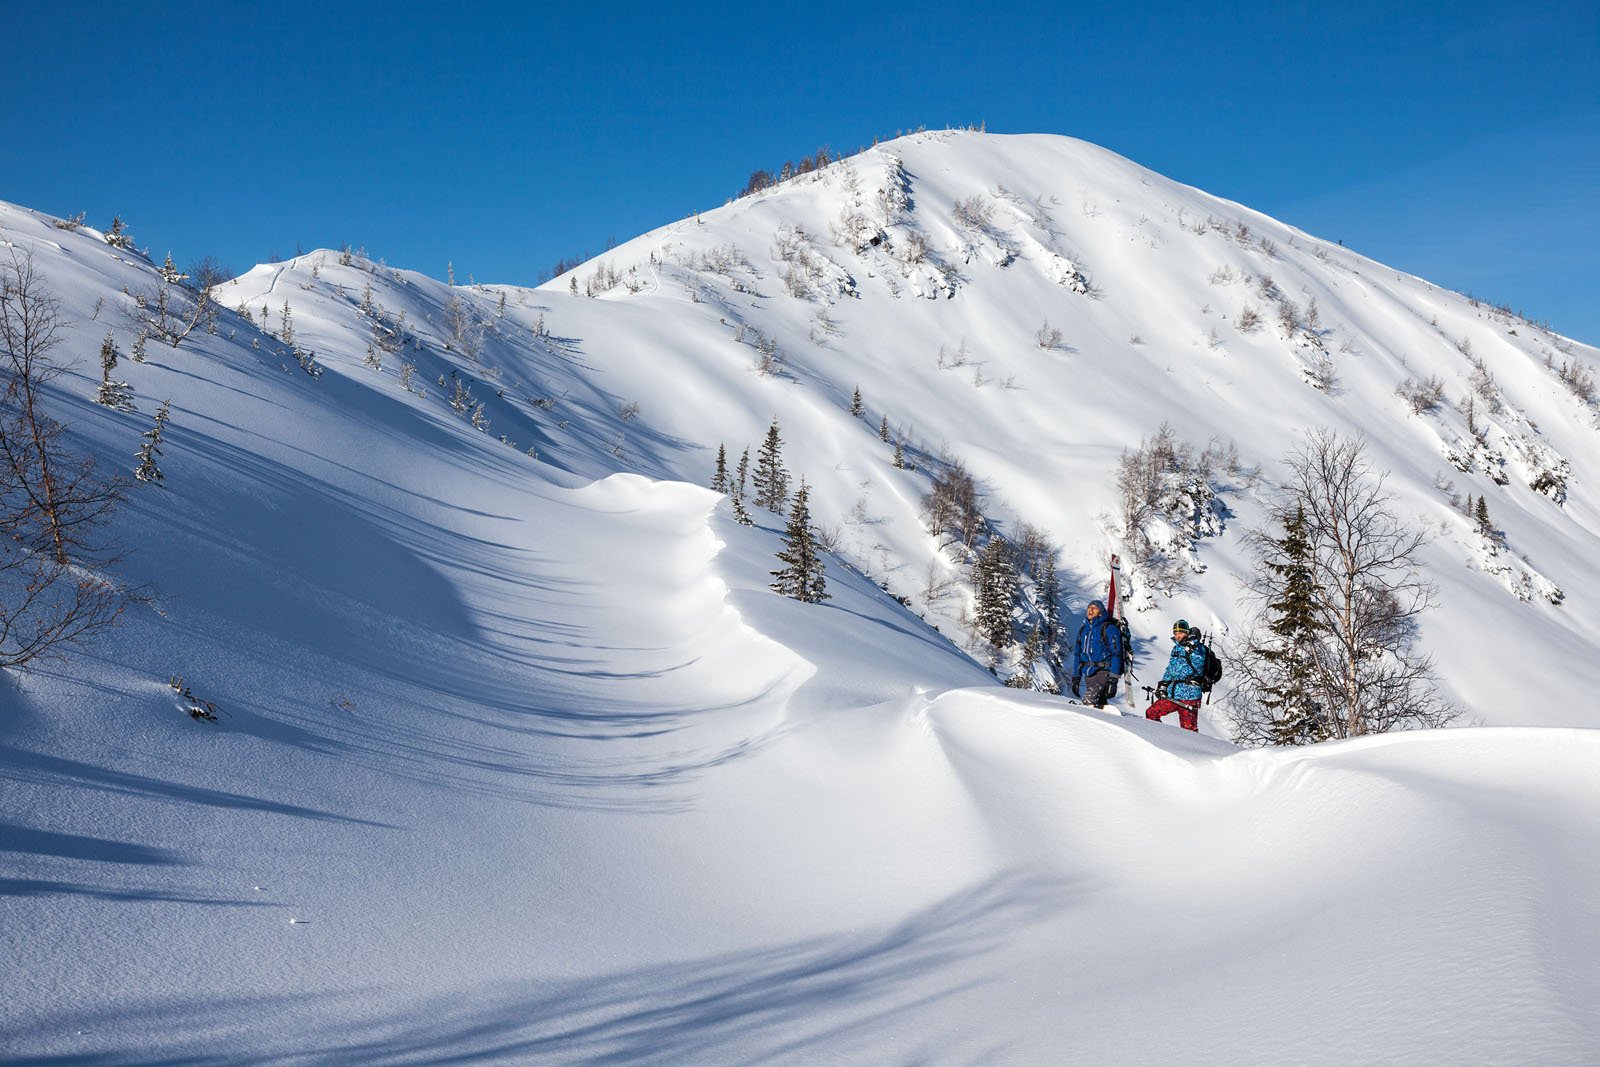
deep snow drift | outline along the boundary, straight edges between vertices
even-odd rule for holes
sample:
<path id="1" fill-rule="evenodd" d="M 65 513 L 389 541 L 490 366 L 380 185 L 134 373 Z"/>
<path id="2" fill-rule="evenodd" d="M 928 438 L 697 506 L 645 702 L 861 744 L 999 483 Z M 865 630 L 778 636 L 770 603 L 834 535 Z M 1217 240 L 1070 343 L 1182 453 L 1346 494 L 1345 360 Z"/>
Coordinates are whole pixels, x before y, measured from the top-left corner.
<path id="1" fill-rule="evenodd" d="M 139 413 L 92 405 L 103 333 L 133 345 L 120 308 L 157 279 L 144 259 L 0 205 L 0 240 L 30 251 L 76 325 L 54 399 L 78 446 L 125 470 L 157 403 L 172 398 L 162 489 L 135 485 L 119 526 L 129 579 L 157 590 L 113 633 L 70 661 L 0 681 L 1 1050 L 14 1061 L 1049 1063 L 1072 1062 L 1588 1062 L 1600 1041 L 1600 791 L 1585 664 L 1600 658 L 1600 623 L 1589 587 L 1597 524 L 1586 475 L 1600 459 L 1594 415 L 1543 362 L 1591 364 L 1595 353 L 1067 139 L 930 135 L 903 140 L 630 243 L 540 290 L 445 285 L 332 251 L 257 269 L 220 290 L 220 329 L 122 366 Z M 1407 513 L 1439 527 L 1427 561 L 1442 595 L 1424 630 L 1455 696 L 1483 726 L 1268 752 L 1002 687 L 965 653 L 964 586 L 919 594 L 966 569 L 919 524 L 918 504 L 939 453 L 959 454 L 983 485 L 998 527 L 1040 526 L 1057 545 L 1072 608 L 1103 589 L 1116 457 L 1167 420 L 1185 441 L 1231 440 L 1264 477 L 1228 476 L 1186 592 L 1138 591 L 1143 640 L 1181 613 L 1220 630 L 1238 627 L 1239 542 L 1295 429 L 1361 427 Z M 705 484 L 717 444 L 753 448 L 773 416 L 835 546 L 828 603 L 802 606 L 767 591 L 781 519 L 740 528 Z M 1394 386 L 1437 374 L 1461 395 L 1478 358 L 1504 398 L 1477 450 L 1455 408 L 1410 415 Z M 1266 275 L 1321 327 L 1235 329 Z M 1510 549 L 1491 558 L 1437 483 L 1489 496 Z M 175 673 L 223 712 L 217 724 L 188 719 L 167 682 Z M 886 415 L 917 469 L 897 470 L 876 429 Z M 306 375 L 281 340 L 288 306 L 296 344 L 327 370 Z M 1528 484 L 1551 469 L 1565 474 L 1561 502 Z M 1324 355 L 1338 364 L 1327 392 L 1304 381 Z M 1155 677 L 1160 652 L 1146 640 L 1139 671 Z"/>

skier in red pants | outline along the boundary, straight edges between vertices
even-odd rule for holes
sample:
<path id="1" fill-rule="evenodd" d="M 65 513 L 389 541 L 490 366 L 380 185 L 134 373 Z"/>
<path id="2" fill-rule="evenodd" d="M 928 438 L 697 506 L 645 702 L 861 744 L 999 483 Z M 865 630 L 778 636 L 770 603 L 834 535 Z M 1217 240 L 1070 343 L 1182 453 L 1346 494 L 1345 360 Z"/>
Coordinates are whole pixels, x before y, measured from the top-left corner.
<path id="1" fill-rule="evenodd" d="M 1174 711 L 1178 712 L 1180 727 L 1198 733 L 1198 713 L 1203 691 L 1199 683 L 1205 664 L 1205 653 L 1200 643 L 1198 632 L 1191 629 L 1186 619 L 1178 619 L 1172 631 L 1174 644 L 1166 671 L 1157 687 L 1157 699 L 1146 711 L 1147 720 L 1161 721 L 1164 716 Z"/>

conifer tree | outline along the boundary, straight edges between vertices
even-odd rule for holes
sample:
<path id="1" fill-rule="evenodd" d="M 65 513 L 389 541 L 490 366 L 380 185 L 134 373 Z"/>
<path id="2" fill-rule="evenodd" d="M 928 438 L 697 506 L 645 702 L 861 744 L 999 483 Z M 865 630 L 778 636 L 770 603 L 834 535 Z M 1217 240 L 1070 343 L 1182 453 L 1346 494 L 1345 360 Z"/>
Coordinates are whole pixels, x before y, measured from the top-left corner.
<path id="1" fill-rule="evenodd" d="M 810 524 L 808 504 L 808 488 L 803 478 L 794 499 L 787 527 L 783 537 L 784 549 L 776 555 L 784 565 L 781 569 L 770 572 L 775 579 L 771 586 L 775 592 L 809 603 L 818 603 L 827 599 L 824 564 L 820 556 Z"/>
<path id="2" fill-rule="evenodd" d="M 1319 637 L 1315 611 L 1311 549 L 1303 506 L 1282 519 L 1283 537 L 1267 541 L 1273 552 L 1262 564 L 1275 578 L 1276 594 L 1267 606 L 1271 643 L 1257 651 L 1265 665 L 1257 694 L 1261 705 L 1271 714 L 1270 739 L 1276 745 L 1315 743 L 1331 736 L 1320 702 L 1316 699 L 1315 658 Z"/>
<path id="3" fill-rule="evenodd" d="M 139 464 L 134 473 L 136 479 L 142 482 L 160 484 L 164 482 L 164 476 L 154 460 L 161 454 L 160 444 L 162 432 L 169 413 L 170 400 L 164 402 L 156 414 L 154 427 L 141 435 L 145 442 L 137 454 Z"/>
<path id="4" fill-rule="evenodd" d="M 1002 537 L 996 536 L 990 539 L 978 556 L 973 573 L 977 603 L 975 623 L 979 634 L 991 647 L 993 658 L 998 658 L 999 651 L 1012 643 L 1012 618 L 1018 591 L 1018 580 L 1009 544 Z"/>
<path id="5" fill-rule="evenodd" d="M 1022 651 L 1018 668 L 1006 681 L 1006 687 L 1021 689 L 1035 689 L 1034 665 L 1039 657 L 1042 646 L 1041 628 L 1034 626 L 1031 631 Z"/>
<path id="6" fill-rule="evenodd" d="M 903 442 L 896 440 L 893 462 L 896 469 L 905 469 L 906 466 L 904 453 Z"/>
<path id="7" fill-rule="evenodd" d="M 1059 590 L 1054 555 L 1047 555 L 1040 573 L 1035 580 L 1037 604 L 1040 616 L 1041 637 L 1050 652 L 1051 663 L 1055 663 L 1055 651 L 1059 626 Z"/>
<path id="8" fill-rule="evenodd" d="M 725 448 L 725 444 L 719 443 L 715 469 L 710 488 L 716 492 L 725 494 L 729 492 L 729 477 L 727 467 Z"/>
<path id="9" fill-rule="evenodd" d="M 886 443 L 890 441 L 890 435 L 889 426 L 886 413 L 881 420 L 878 433 L 881 441 Z"/>
<path id="10" fill-rule="evenodd" d="M 128 410 L 132 408 L 131 399 L 131 388 L 127 383 L 113 378 L 113 374 L 119 355 L 115 345 L 113 334 L 108 332 L 103 342 L 101 351 L 102 367 L 102 380 L 95 399 L 97 403 L 120 410 Z"/>
<path id="11" fill-rule="evenodd" d="M 854 390 L 850 409 L 850 414 L 855 417 L 862 415 L 864 410 L 863 401 L 859 387 L 858 385 Z"/>
<path id="12" fill-rule="evenodd" d="M 736 477 L 731 483 L 731 491 L 732 505 L 735 518 L 741 525 L 750 526 L 754 524 L 744 504 L 749 468 L 749 451 L 747 447 L 742 454 L 736 470 Z"/>
<path id="13" fill-rule="evenodd" d="M 1477 501 L 1474 514 L 1474 518 L 1478 532 L 1486 538 L 1493 538 L 1494 528 L 1488 510 L 1485 496 L 1480 496 Z"/>
<path id="14" fill-rule="evenodd" d="M 758 453 L 756 469 L 753 478 L 756 504 L 780 515 L 788 498 L 787 485 L 789 475 L 781 463 L 781 442 L 778 420 L 774 418 Z"/>
<path id="15" fill-rule="evenodd" d="M 281 314 L 280 338 L 285 345 L 294 346 L 294 332 L 290 307 L 288 301 L 285 300 Z"/>

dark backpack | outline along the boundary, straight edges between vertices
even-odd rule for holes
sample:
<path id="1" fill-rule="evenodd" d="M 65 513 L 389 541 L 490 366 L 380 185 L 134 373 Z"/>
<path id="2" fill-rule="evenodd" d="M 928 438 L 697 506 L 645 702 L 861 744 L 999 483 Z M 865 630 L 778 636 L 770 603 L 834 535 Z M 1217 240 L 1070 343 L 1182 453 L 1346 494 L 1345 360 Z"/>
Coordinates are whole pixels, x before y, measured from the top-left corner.
<path id="1" fill-rule="evenodd" d="M 1223 667 L 1219 658 L 1200 634 L 1196 642 L 1197 650 L 1201 652 L 1203 657 L 1202 665 L 1198 674 L 1193 680 L 1198 684 L 1204 693 L 1210 693 L 1213 687 L 1223 676 Z"/>

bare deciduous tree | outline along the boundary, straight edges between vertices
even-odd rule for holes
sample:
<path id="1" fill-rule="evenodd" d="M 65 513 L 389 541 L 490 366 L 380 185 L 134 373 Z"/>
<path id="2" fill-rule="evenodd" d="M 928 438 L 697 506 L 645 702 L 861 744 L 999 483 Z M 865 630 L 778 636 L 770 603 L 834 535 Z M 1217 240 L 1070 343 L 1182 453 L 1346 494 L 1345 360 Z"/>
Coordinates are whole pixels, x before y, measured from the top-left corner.
<path id="1" fill-rule="evenodd" d="M 1458 710 L 1438 696 L 1431 658 L 1415 648 L 1420 614 L 1434 602 L 1434 588 L 1421 574 L 1418 556 L 1428 534 L 1408 526 L 1393 513 L 1381 476 L 1375 473 L 1361 440 L 1343 438 L 1330 430 L 1315 430 L 1286 458 L 1290 474 L 1269 514 L 1273 526 L 1286 529 L 1300 524 L 1307 544 L 1302 558 L 1309 575 L 1306 612 L 1311 621 L 1299 638 L 1313 703 L 1322 709 L 1324 735 L 1339 738 L 1383 732 L 1410 726 L 1439 727 L 1457 716 Z M 1271 741 L 1273 717 L 1255 684 L 1266 672 L 1268 652 L 1282 651 L 1259 637 L 1266 627 L 1260 627 L 1238 656 L 1244 681 L 1231 693 L 1232 717 L 1241 741 Z M 1282 569 L 1274 569 L 1280 543 L 1262 530 L 1250 535 L 1260 564 L 1248 587 L 1266 609 L 1283 599 Z"/>
<path id="2" fill-rule="evenodd" d="M 12 247 L 7 261 L 0 261 L 0 668 L 21 666 L 42 655 L 58 654 L 68 645 L 114 623 L 127 604 L 128 594 L 105 573 L 115 561 L 114 549 L 101 535 L 123 493 L 120 480 L 99 475 L 92 458 L 72 458 L 63 441 L 65 427 L 45 412 L 44 386 L 63 371 L 51 357 L 65 327 L 58 302 L 47 290 L 30 254 Z"/>

